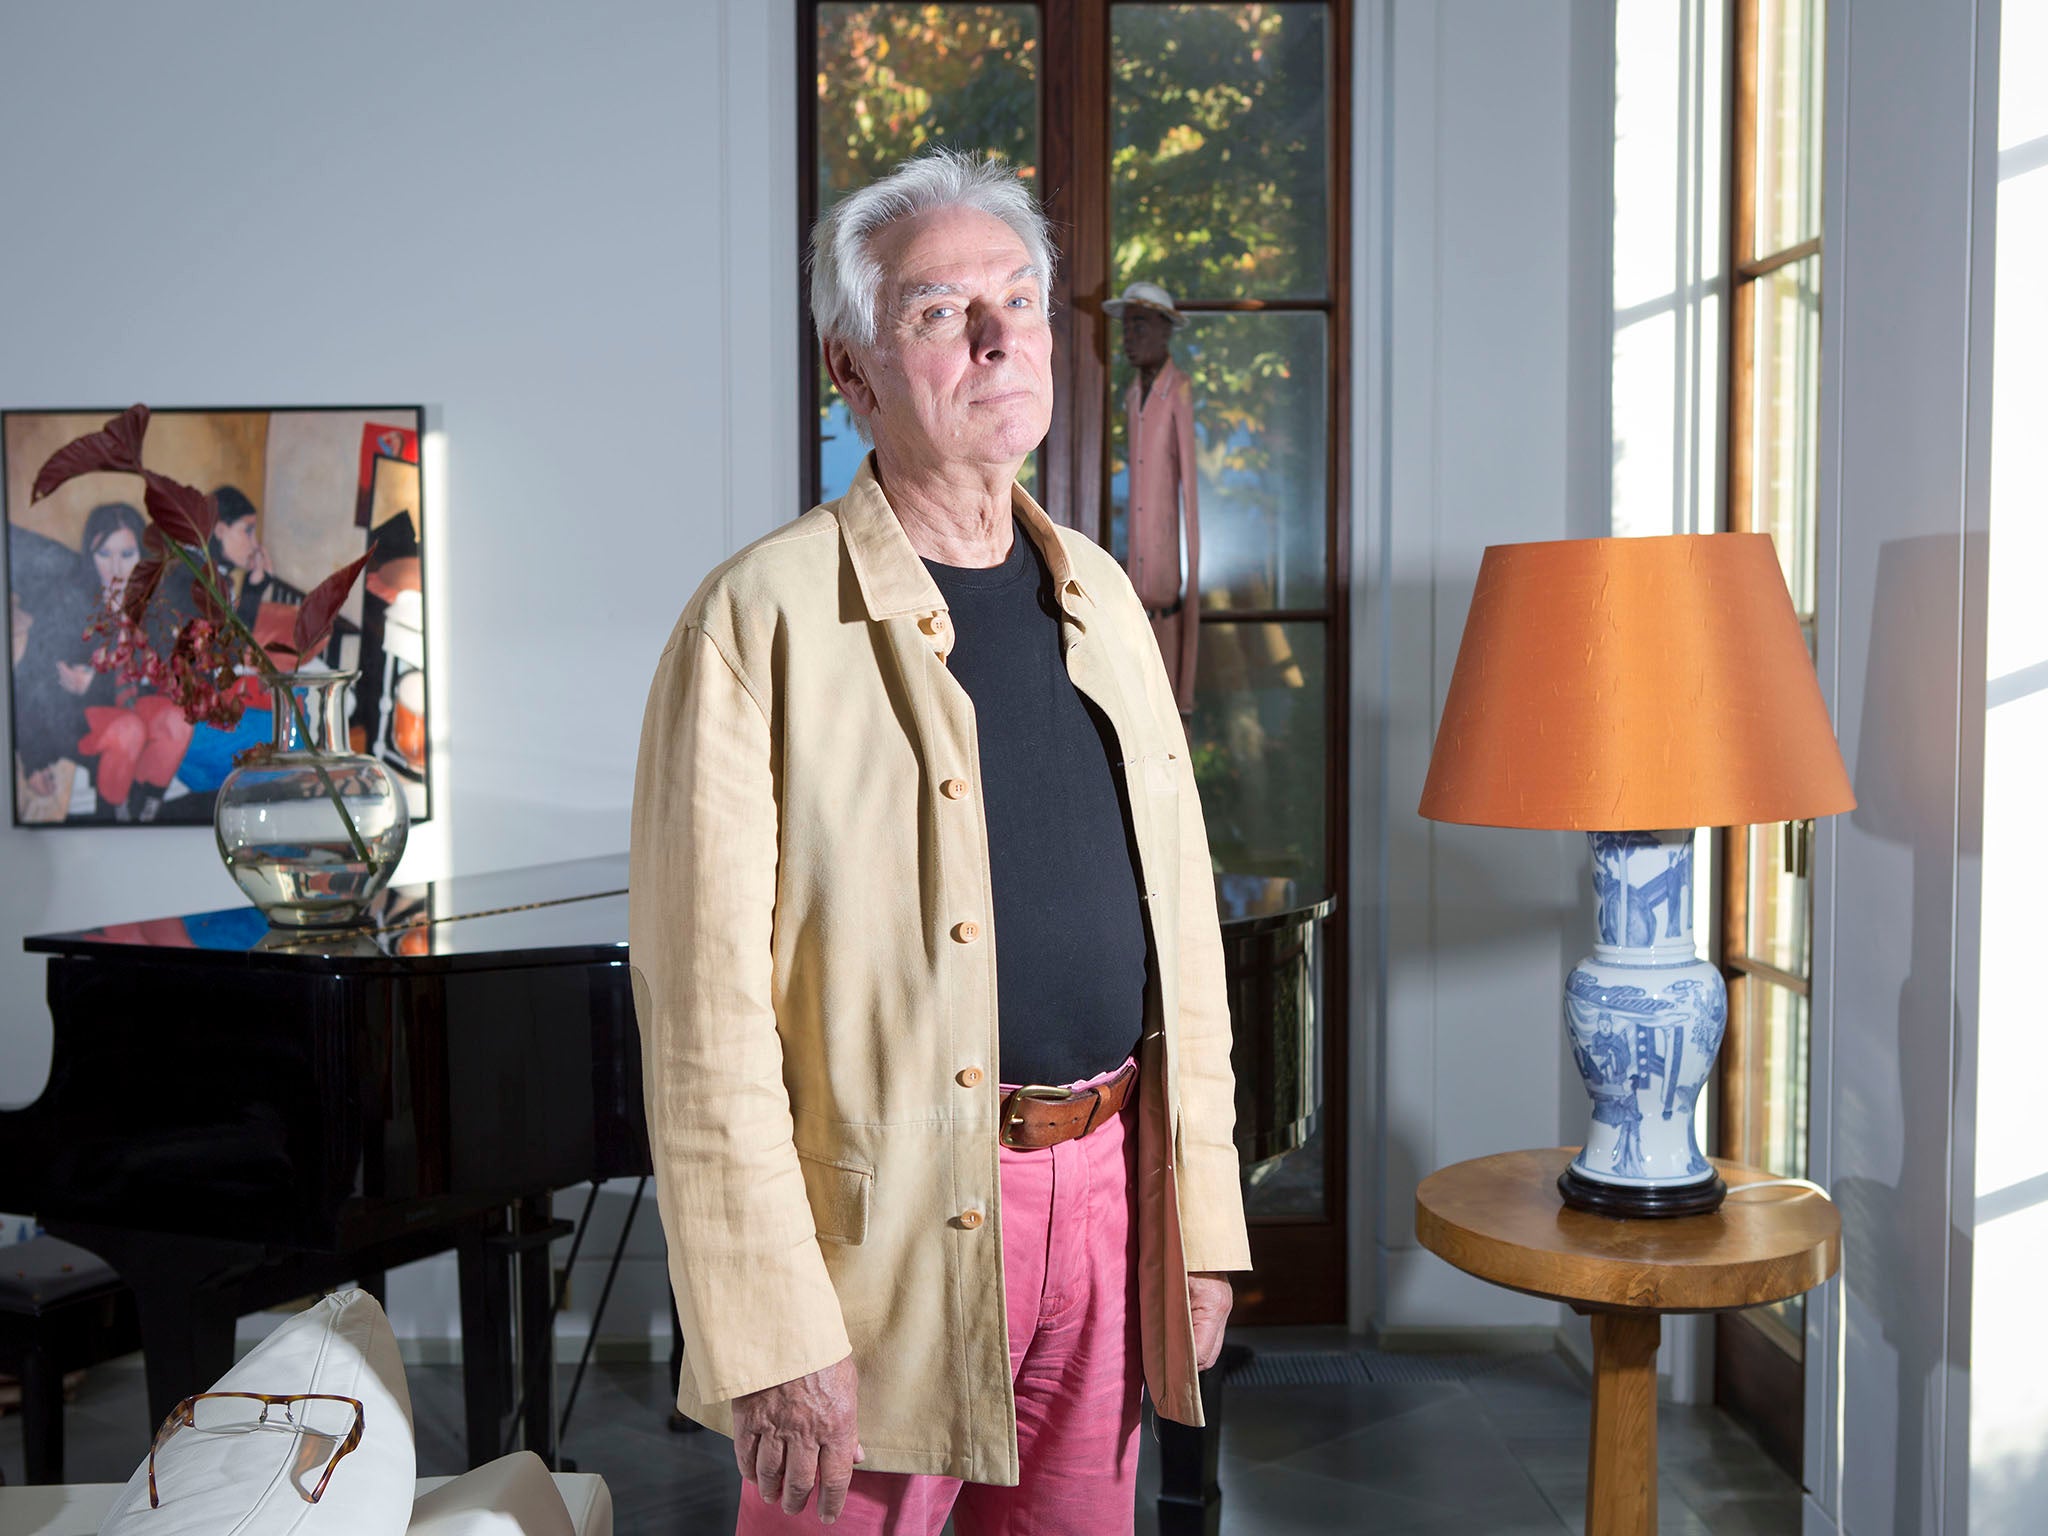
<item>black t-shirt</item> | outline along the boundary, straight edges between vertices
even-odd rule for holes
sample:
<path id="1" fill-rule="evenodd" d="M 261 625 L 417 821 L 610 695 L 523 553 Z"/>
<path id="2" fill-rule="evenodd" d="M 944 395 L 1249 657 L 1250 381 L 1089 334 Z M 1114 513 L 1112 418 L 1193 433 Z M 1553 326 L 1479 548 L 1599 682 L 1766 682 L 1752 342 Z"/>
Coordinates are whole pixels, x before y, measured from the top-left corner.
<path id="1" fill-rule="evenodd" d="M 925 561 L 948 604 L 956 640 L 947 664 L 974 704 L 993 887 L 1001 1081 L 1060 1085 L 1109 1071 L 1134 1050 L 1141 1032 L 1148 938 L 1115 734 L 1105 715 L 1073 685 L 1061 654 L 1059 609 L 1044 559 L 1022 526 L 1015 526 L 1007 560 L 992 568 L 963 568 Z"/>

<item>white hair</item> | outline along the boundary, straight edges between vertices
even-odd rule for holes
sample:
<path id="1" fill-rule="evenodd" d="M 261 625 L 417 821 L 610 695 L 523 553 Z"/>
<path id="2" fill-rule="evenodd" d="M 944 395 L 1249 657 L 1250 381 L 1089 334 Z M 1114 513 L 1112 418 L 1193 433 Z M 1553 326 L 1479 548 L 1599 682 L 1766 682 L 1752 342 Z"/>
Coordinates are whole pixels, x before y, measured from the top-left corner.
<path id="1" fill-rule="evenodd" d="M 811 308 L 820 338 L 871 347 L 877 337 L 877 305 L 884 272 L 869 250 L 875 234 L 891 222 L 946 208 L 974 208 L 1000 219 L 1019 236 L 1038 275 L 1041 306 L 1047 307 L 1055 259 L 1046 219 L 1032 195 L 1005 160 L 993 155 L 933 147 L 904 162 L 888 175 L 846 196 L 815 224 L 811 237 Z"/>

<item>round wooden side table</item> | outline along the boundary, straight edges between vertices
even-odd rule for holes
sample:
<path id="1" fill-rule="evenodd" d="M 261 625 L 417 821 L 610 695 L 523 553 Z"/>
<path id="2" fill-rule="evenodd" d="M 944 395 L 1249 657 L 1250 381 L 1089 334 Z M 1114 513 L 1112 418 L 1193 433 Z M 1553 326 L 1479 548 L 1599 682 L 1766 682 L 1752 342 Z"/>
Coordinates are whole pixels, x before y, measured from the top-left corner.
<path id="1" fill-rule="evenodd" d="M 1563 1208 L 1555 1183 L 1577 1148 L 1508 1152 L 1452 1165 L 1429 1175 L 1417 1190 L 1416 1231 L 1421 1244 L 1456 1267 L 1496 1285 L 1568 1303 L 1592 1319 L 1594 1370 L 1587 1518 L 1587 1536 L 1647 1536 L 1656 1530 L 1656 1358 L 1663 1314 L 1726 1311 L 1784 1300 L 1815 1288 L 1836 1273 L 1840 1255 L 1840 1218 L 1834 1203 L 1810 1191 L 1783 1187 L 1743 1198 L 1733 1191 L 1773 1176 L 1741 1165 L 1714 1159 L 1732 1194 L 1720 1210 L 1708 1215 L 1650 1220 L 1622 1220 Z"/>

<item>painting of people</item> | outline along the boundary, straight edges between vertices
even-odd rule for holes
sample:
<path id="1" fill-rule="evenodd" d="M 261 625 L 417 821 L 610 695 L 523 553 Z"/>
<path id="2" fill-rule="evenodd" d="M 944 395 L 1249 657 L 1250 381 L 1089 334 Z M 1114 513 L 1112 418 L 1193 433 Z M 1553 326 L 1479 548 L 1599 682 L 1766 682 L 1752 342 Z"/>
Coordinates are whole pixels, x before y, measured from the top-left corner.
<path id="1" fill-rule="evenodd" d="M 351 747 L 379 756 L 403 784 L 413 821 L 428 817 L 430 718 L 427 686 L 420 406 L 397 407 L 154 411 L 144 451 L 144 466 L 209 491 L 217 518 L 209 545 L 236 613 L 261 642 L 288 639 L 305 594 L 330 572 L 368 552 L 365 579 L 344 607 L 326 649 L 308 668 L 356 673 L 348 713 Z M 84 475 L 32 504 L 34 477 L 51 453 L 119 412 L 101 410 L 0 412 L 0 470 L 4 468 L 14 822 L 26 826 L 209 824 L 216 793 L 242 751 L 272 739 L 270 691 L 250 667 L 233 684 L 246 707 L 233 728 L 189 723 L 170 700 L 109 666 L 104 622 L 143 552 L 147 528 L 140 476 Z M 195 611 L 185 581 L 165 581 L 150 622 L 173 627 Z"/>

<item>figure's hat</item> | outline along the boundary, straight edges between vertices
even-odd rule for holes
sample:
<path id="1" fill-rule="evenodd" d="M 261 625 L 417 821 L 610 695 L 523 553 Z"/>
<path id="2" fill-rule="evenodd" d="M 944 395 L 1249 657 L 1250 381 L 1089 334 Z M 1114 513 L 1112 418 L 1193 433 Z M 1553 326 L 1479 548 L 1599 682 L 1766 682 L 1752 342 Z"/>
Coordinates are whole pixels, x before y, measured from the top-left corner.
<path id="1" fill-rule="evenodd" d="M 1148 282 L 1138 281 L 1129 284 L 1120 298 L 1106 301 L 1103 305 L 1104 312 L 1112 317 L 1121 317 L 1128 308 L 1134 305 L 1162 314 L 1176 330 L 1187 322 L 1187 317 L 1176 309 L 1173 298 L 1164 287 Z"/>

